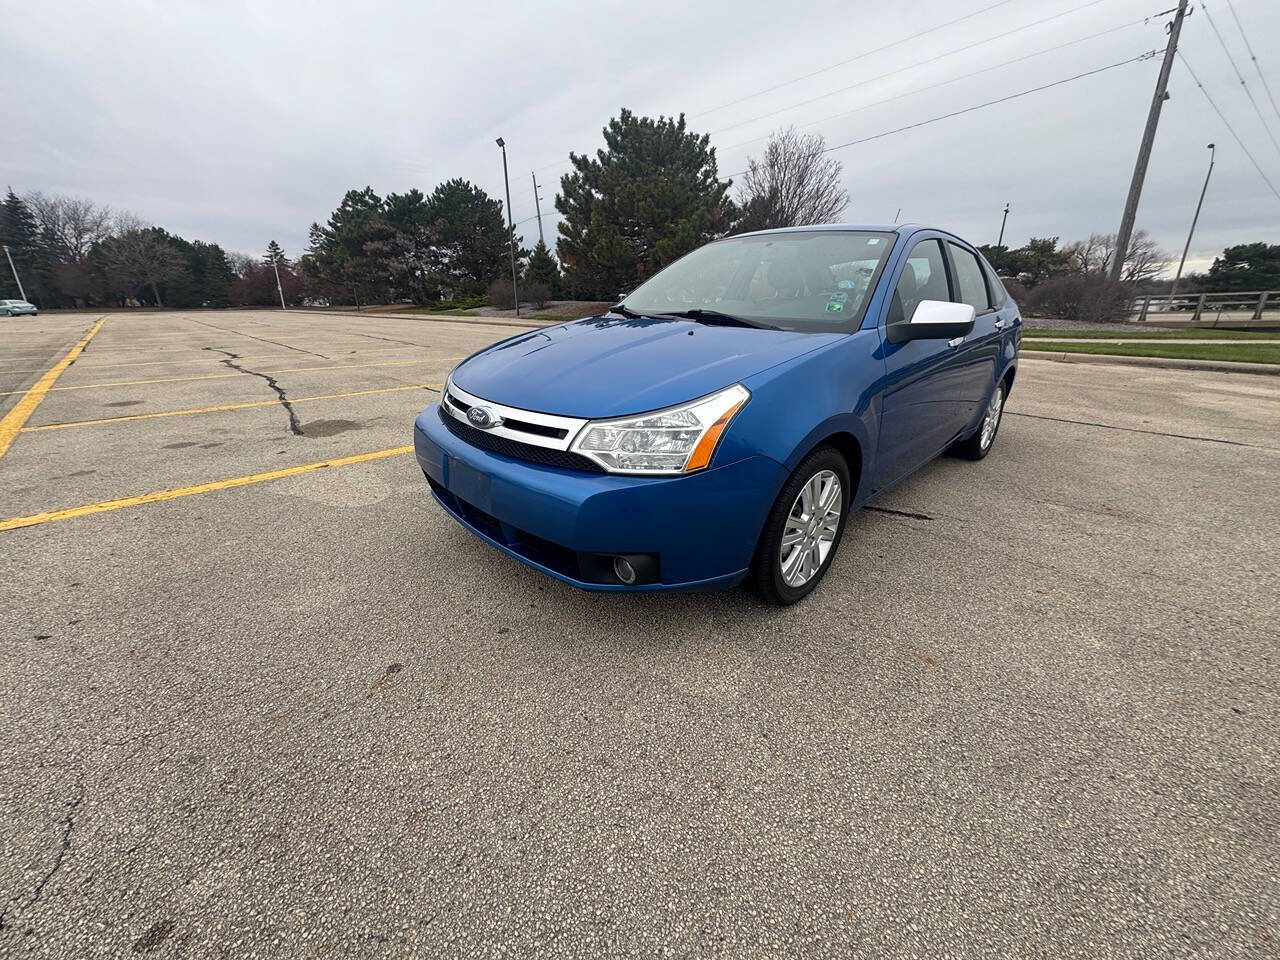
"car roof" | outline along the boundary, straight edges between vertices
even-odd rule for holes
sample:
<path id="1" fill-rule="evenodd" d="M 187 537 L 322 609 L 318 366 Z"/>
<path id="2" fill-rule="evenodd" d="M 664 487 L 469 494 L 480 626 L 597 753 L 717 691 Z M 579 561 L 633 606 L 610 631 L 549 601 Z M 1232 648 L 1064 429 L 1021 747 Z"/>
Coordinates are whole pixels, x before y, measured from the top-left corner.
<path id="1" fill-rule="evenodd" d="M 923 231 L 934 231 L 967 242 L 950 231 L 930 225 L 915 223 L 890 224 L 844 223 L 832 223 L 776 228 L 740 234 L 734 236 L 755 236 L 769 234 L 780 234 L 801 232 L 834 231 L 849 231 L 891 233 L 906 236 Z"/>

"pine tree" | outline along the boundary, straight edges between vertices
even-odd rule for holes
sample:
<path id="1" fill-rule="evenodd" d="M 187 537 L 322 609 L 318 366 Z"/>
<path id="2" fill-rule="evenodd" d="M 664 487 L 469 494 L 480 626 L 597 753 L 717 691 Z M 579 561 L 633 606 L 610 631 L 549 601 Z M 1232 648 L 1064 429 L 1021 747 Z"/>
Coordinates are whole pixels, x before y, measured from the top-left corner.
<path id="1" fill-rule="evenodd" d="M 562 280 L 558 264 L 543 241 L 539 240 L 530 255 L 523 277 L 524 284 L 541 284 L 545 286 L 553 299 L 559 299 L 562 294 Z"/>
<path id="2" fill-rule="evenodd" d="M 269 242 L 264 257 L 263 262 L 268 265 L 279 264 L 287 262 L 283 251 L 279 244 L 274 239 Z"/>
<path id="3" fill-rule="evenodd" d="M 603 131 L 606 147 L 593 158 L 569 154 L 576 172 L 563 176 L 555 207 L 564 217 L 559 226 L 557 250 L 567 281 L 579 294 L 610 299 L 641 282 L 672 261 L 728 231 L 735 209 L 727 194 L 731 182 L 719 180 L 714 149 L 709 146 L 709 137 L 688 132 L 683 115 L 676 118 L 642 118 L 625 109 Z"/>
<path id="4" fill-rule="evenodd" d="M 508 242 L 514 242 L 517 248 L 517 259 L 522 261 L 527 252 L 519 248 L 520 238 L 509 233 L 504 220 L 502 203 L 467 181 L 457 178 L 438 185 L 428 199 L 432 236 L 431 266 L 433 274 L 448 296 L 482 293 L 507 262 L 509 257 Z"/>
<path id="5" fill-rule="evenodd" d="M 35 289 L 36 269 L 41 260 L 40 237 L 36 221 L 28 206 L 10 187 L 3 203 L 0 207 L 0 245 L 7 246 L 28 298 L 42 306 L 39 291 Z M 21 296 L 20 289 L 6 259 L 0 262 L 0 298 L 15 299 Z"/>

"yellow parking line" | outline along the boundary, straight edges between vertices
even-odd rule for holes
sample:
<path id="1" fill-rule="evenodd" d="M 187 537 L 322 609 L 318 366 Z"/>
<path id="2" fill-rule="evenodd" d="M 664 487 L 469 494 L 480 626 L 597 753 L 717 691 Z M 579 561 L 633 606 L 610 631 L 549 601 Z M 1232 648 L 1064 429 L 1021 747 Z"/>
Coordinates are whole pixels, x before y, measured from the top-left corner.
<path id="1" fill-rule="evenodd" d="M 220 363 L 227 358 L 215 356 L 188 360 L 157 360 L 84 364 L 81 369 L 102 369 L 118 367 L 128 367 L 146 365 L 182 365 Z M 379 348 L 343 356 L 380 356 L 390 354 L 402 354 L 412 349 L 438 349 L 434 347 L 412 348 L 403 347 L 399 348 Z M 273 355 L 241 356 L 233 358 L 240 362 L 277 361 L 284 359 L 280 354 Z M 36 372 L 36 370 L 3 370 L 5 374 Z"/>
<path id="2" fill-rule="evenodd" d="M 104 382 L 53 387 L 50 392 L 68 391 L 138 385 L 185 382 L 229 378 L 254 375 L 249 373 L 233 372 L 222 374 L 200 375 L 184 377 L 160 378 Z M 447 363 L 459 361 L 461 357 L 430 358 L 402 361 L 389 361 L 378 363 L 333 365 L 296 368 L 274 368 L 256 372 L 271 374 L 336 370 L 409 366 L 435 362 Z M 19 391 L 0 392 L 0 396 L 25 392 Z"/>
<path id="3" fill-rule="evenodd" d="M 23 428 L 21 432 L 27 433 L 113 423 L 238 410 L 280 405 L 281 399 L 268 400 L 148 413 L 75 421 L 68 421 Z M 402 386 L 379 388 L 348 392 L 293 398 L 288 399 L 290 405 L 311 401 L 356 397 L 369 395 L 427 389 L 438 390 L 438 384 L 414 384 Z"/>
<path id="4" fill-rule="evenodd" d="M 244 486 L 297 475 L 320 469 L 370 461 L 411 452 L 414 448 L 410 445 L 328 460 L 261 473 L 191 486 L 177 488 L 77 507 L 0 520 L 0 532 L 140 505 Z"/>
<path id="5" fill-rule="evenodd" d="M 86 335 L 81 338 L 63 358 L 41 376 L 37 383 L 28 390 L 17 403 L 0 421 L 0 457 L 3 457 L 22 428 L 48 391 L 67 367 L 77 358 L 101 328 L 109 315 L 103 315 Z"/>
<path id="6" fill-rule="evenodd" d="M 187 336 L 164 341 L 150 340 L 137 340 L 121 344 L 99 342 L 99 347 L 95 349 L 94 356 L 106 358 L 116 354 L 137 354 L 144 351 L 156 356 L 167 356 L 184 352 L 199 352 L 205 349 L 202 344 L 192 344 L 192 336 Z M 337 332 L 333 337 L 319 338 L 305 341 L 294 339 L 289 344 L 296 349 L 306 350 L 312 347 L 338 349 L 345 347 L 369 346 L 369 338 L 357 335 L 345 336 Z M 0 365 L 22 361 L 44 360 L 48 354 L 18 355 L 0 357 Z M 241 345 L 247 349 L 257 344 Z M 417 344 L 402 344 L 402 346 L 421 346 Z M 246 339 L 255 339 L 246 335 Z"/>

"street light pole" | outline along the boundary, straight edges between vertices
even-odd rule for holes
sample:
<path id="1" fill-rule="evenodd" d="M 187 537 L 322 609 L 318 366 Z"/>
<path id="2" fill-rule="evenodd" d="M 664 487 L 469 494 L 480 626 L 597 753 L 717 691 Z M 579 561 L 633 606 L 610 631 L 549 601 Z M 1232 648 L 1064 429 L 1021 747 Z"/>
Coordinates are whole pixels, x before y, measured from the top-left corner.
<path id="1" fill-rule="evenodd" d="M 1176 295 L 1194 232 L 1196 227 L 1212 172 L 1216 153 L 1215 144 L 1211 143 L 1206 146 L 1211 152 L 1210 162 L 1195 211 L 1182 256 L 1170 292 L 1171 308 L 1172 300 Z"/>
<path id="2" fill-rule="evenodd" d="M 498 137 L 495 142 L 502 150 L 504 177 L 504 185 L 506 196 L 506 208 L 508 224 L 508 235 L 511 264 L 514 304 L 516 317 L 520 317 L 520 308 L 518 296 L 518 289 L 514 240 L 514 227 L 512 220 L 507 161 L 504 138 Z"/>
<path id="3" fill-rule="evenodd" d="M 15 281 L 17 284 L 21 299 L 26 300 L 25 293 L 11 255 L 8 245 L 6 243 L 4 250 Z"/>
<path id="4" fill-rule="evenodd" d="M 273 268 L 275 272 L 275 280 L 276 278 L 278 292 L 280 299 L 282 310 L 287 310 L 283 294 L 281 282 L 278 269 L 278 262 L 273 256 L 272 261 Z"/>
<path id="5" fill-rule="evenodd" d="M 1002 222 L 996 247 L 1003 247 L 1003 237 L 1007 220 L 1010 210 L 1010 204 L 1007 202 L 1004 208 L 1003 213 Z"/>

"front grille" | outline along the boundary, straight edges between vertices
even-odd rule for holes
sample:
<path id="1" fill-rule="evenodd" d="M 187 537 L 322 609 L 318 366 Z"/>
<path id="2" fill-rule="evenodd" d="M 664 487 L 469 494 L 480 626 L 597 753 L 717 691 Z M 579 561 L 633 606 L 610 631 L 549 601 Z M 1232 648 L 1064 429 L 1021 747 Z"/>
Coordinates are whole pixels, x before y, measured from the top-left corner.
<path id="1" fill-rule="evenodd" d="M 524 443 L 488 433 L 465 424 L 440 410 L 440 418 L 454 435 L 474 446 L 501 455 L 543 465 L 585 472 L 600 473 L 604 472 L 603 468 L 589 458 L 576 453 L 552 449 Z"/>
<path id="2" fill-rule="evenodd" d="M 533 434 L 554 439 L 564 439 L 568 434 L 567 430 L 535 423 L 514 418 L 508 416 L 503 418 L 503 424 L 509 429 Z M 445 394 L 445 402 L 465 415 L 473 406 L 457 398 L 452 392 Z"/>

